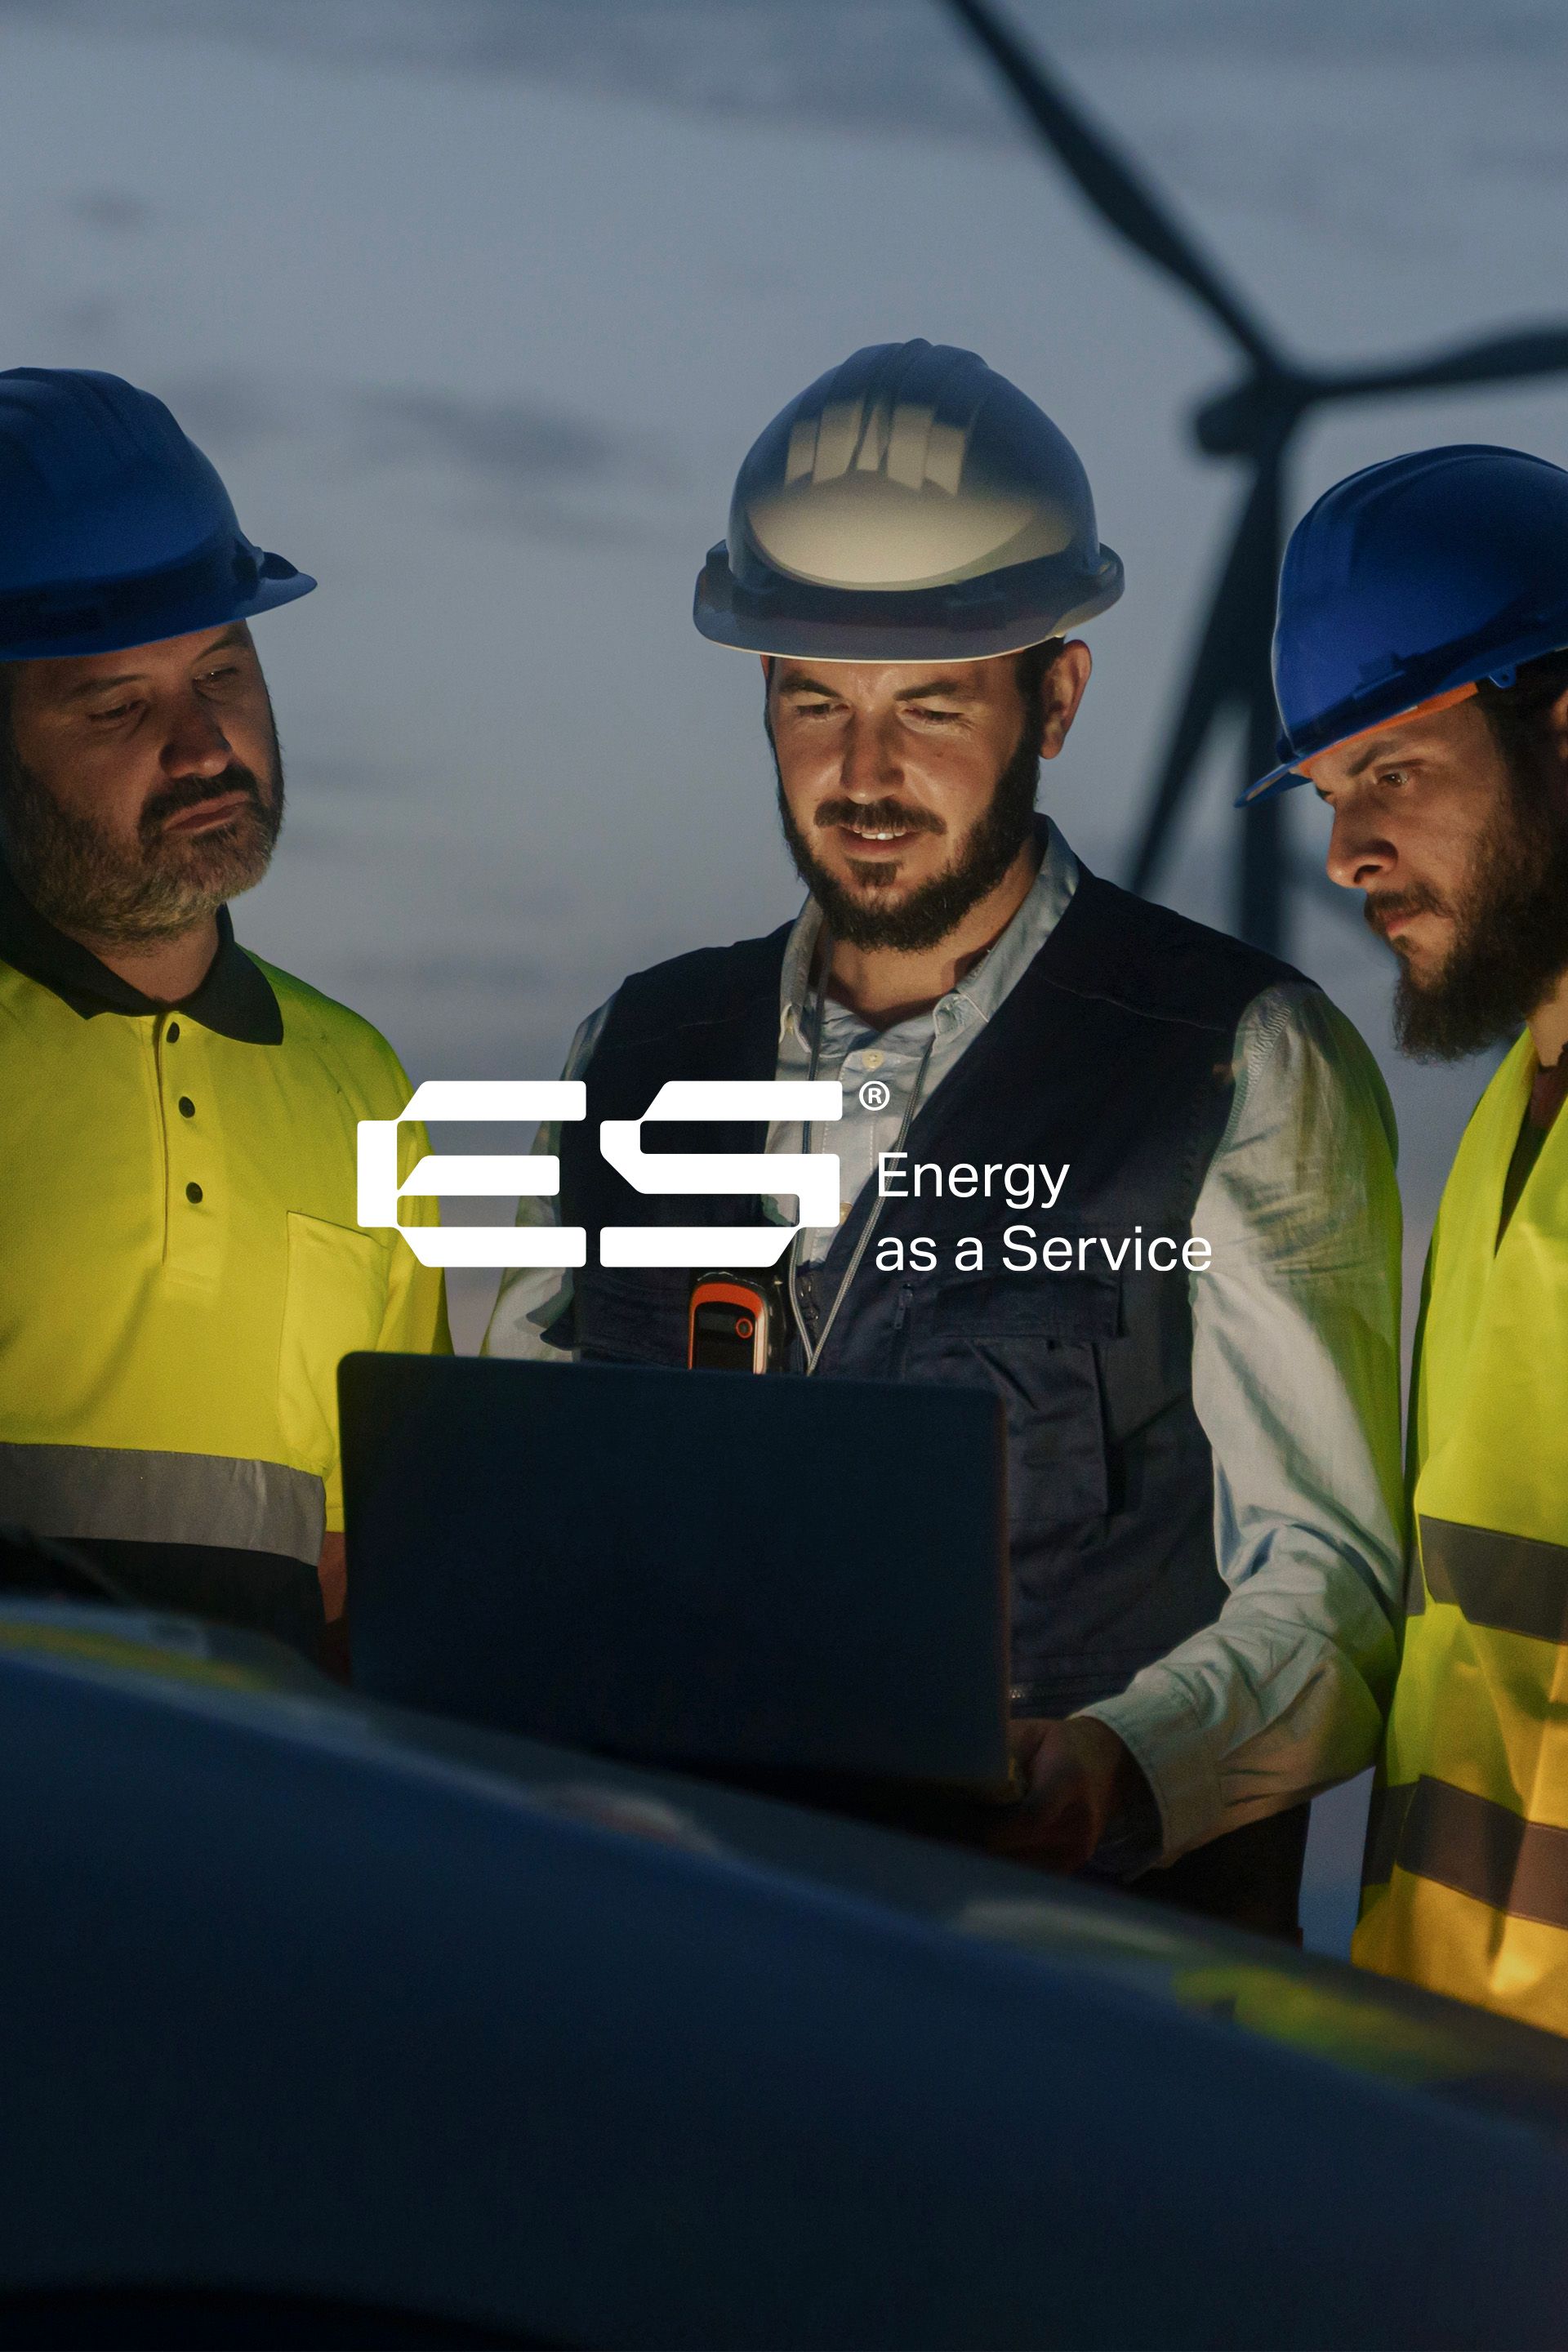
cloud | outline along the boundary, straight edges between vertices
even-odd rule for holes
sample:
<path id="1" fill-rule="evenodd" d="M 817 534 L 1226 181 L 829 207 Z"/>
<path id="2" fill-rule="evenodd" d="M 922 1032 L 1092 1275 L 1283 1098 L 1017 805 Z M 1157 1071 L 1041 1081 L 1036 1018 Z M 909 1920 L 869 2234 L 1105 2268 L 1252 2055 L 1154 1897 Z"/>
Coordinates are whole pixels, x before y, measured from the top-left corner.
<path id="1" fill-rule="evenodd" d="M 98 290 L 48 302 L 42 307 L 53 337 L 64 344 L 67 352 L 74 363 L 101 363 L 118 349 L 127 308 L 112 295 Z"/>
<path id="2" fill-rule="evenodd" d="M 504 951 L 472 950 L 441 951 L 422 956 L 416 950 L 403 956 L 362 958 L 344 962 L 341 968 L 350 979 L 369 986 L 394 986 L 409 998 L 433 992 L 468 993 L 538 989 L 557 976 L 522 957 Z"/>
<path id="3" fill-rule="evenodd" d="M 673 469 L 664 447 L 652 437 L 526 396 L 482 397 L 443 390 L 377 389 L 357 394 L 347 405 L 345 456 L 356 464 L 431 467 L 458 484 L 461 495 L 460 520 L 472 529 L 510 530 L 572 546 L 627 544 L 664 534 L 659 495 L 668 488 Z"/>
<path id="4" fill-rule="evenodd" d="M 295 437 L 314 428 L 309 409 L 277 384 L 265 379 L 227 373 L 210 373 L 160 381 L 157 389 L 183 427 L 199 446 L 231 454 L 269 441 Z"/>
<path id="5" fill-rule="evenodd" d="M 289 443 L 294 460 L 335 477 L 373 468 L 426 469 L 458 487 L 462 521 L 577 545 L 625 543 L 661 531 L 660 505 L 677 474 L 668 445 L 647 434 L 521 392 L 486 396 L 434 386 L 371 385 L 347 388 L 228 373 L 160 379 L 155 387 L 183 426 L 218 465 L 268 444 Z"/>
<path id="6" fill-rule="evenodd" d="M 406 793 L 415 780 L 410 771 L 395 762 L 342 754 L 321 755 L 307 751 L 295 759 L 285 742 L 284 754 L 290 795 L 298 789 L 311 795 L 319 792 L 331 796 L 372 793 L 378 796 Z"/>
<path id="7" fill-rule="evenodd" d="M 79 224 L 111 236 L 139 234 L 148 230 L 154 218 L 153 209 L 140 196 L 124 189 L 102 188 L 84 191 L 66 200 L 66 211 Z"/>
<path id="8" fill-rule="evenodd" d="M 984 60 L 936 0 L 114 0 L 113 30 L 121 37 L 223 41 L 339 68 L 374 68 L 525 82 L 626 97 L 692 113 L 807 121 L 1003 146 L 1028 137 Z M 1066 61 L 1176 57 L 1187 67 L 1392 61 L 1491 62 L 1527 56 L 1543 70 L 1568 57 L 1568 14 L 1558 0 L 1006 0 L 1016 25 Z M 0 16 L 104 31 L 108 14 L 100 0 L 0 0 Z"/>
<path id="9" fill-rule="evenodd" d="M 652 444 L 582 415 L 522 398 L 487 399 L 451 392 L 388 389 L 361 393 L 352 402 L 361 451 L 375 460 L 436 461 L 490 488 L 535 489 L 657 472 Z"/>

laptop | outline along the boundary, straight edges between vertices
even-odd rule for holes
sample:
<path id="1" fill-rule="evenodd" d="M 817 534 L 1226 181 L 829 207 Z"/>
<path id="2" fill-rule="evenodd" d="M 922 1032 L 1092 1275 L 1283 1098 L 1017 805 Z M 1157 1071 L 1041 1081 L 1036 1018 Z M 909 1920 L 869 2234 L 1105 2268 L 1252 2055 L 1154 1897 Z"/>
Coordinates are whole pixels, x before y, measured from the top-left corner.
<path id="1" fill-rule="evenodd" d="M 670 1767 L 754 1776 L 828 1776 L 994 1797 L 1008 1788 L 1005 1447 L 1002 1402 L 981 1389 L 361 1353 L 342 1360 L 340 1385 L 354 1684 L 369 1696 L 543 1740 Z"/>

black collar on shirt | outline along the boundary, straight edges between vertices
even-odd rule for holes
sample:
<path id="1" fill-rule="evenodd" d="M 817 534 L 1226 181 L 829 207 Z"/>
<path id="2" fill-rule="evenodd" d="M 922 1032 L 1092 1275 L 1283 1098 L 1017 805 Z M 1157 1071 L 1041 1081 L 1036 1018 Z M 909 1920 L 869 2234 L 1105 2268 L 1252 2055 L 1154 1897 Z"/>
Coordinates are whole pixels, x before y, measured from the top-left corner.
<path id="1" fill-rule="evenodd" d="M 226 906 L 217 909 L 218 950 L 200 985 L 176 1007 L 163 1007 L 108 968 L 85 947 L 58 930 L 36 910 L 0 864 L 0 958 L 49 990 L 85 1019 L 109 1011 L 139 1017 L 172 1009 L 217 1034 L 244 1044 L 279 1045 L 284 1036 L 281 1010 L 267 977 L 236 941 Z"/>

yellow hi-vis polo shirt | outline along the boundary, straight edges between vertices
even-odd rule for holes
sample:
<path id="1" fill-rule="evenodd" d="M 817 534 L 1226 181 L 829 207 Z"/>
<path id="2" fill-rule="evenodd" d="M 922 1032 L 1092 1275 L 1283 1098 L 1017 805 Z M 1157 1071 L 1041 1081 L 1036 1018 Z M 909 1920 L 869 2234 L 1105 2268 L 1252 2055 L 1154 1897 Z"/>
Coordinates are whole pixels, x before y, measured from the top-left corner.
<path id="1" fill-rule="evenodd" d="M 357 1014 L 238 948 L 224 909 L 217 957 L 199 989 L 178 1007 L 160 1008 L 46 922 L 0 871 L 0 1521 L 82 1545 L 139 1597 L 310 1641 L 321 1618 L 315 1568 L 325 1530 L 342 1528 L 336 1390 L 338 1360 L 351 1350 L 449 1351 L 443 1281 L 393 1234 L 356 1224 L 356 1122 L 399 1115 L 411 1091 L 392 1048 Z M 405 1174 L 424 1143 L 413 1127 L 403 1135 Z M 410 1218 L 434 1223 L 436 1202 L 409 1201 Z"/>

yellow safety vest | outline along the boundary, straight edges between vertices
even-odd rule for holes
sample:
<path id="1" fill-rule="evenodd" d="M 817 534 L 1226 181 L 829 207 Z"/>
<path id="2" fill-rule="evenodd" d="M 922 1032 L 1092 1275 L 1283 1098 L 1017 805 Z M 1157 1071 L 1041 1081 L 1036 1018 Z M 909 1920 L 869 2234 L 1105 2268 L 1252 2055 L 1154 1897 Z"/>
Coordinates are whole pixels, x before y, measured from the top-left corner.
<path id="1" fill-rule="evenodd" d="M 218 960 L 200 990 L 181 1007 L 160 1010 L 38 919 L 0 877 L 0 1078 L 5 1167 L 0 1183 L 0 1519 L 56 1538 L 260 1554 L 315 1564 L 324 1530 L 342 1528 L 336 1388 L 337 1362 L 350 1350 L 448 1349 L 442 1277 L 393 1234 L 357 1225 L 356 1121 L 397 1117 L 412 1091 L 388 1044 L 355 1013 L 237 948 L 224 915 Z M 413 1127 L 401 1136 L 405 1173 L 424 1144 Z M 408 1202 L 411 1221 L 434 1222 L 436 1202 Z"/>
<path id="2" fill-rule="evenodd" d="M 1556 1119 L 1498 1244 L 1502 1190 L 1538 1066 L 1528 1032 L 1505 1060 L 1472 1117 L 1446 1187 L 1429 1259 L 1411 1424 L 1417 1548 L 1401 1666 L 1369 1830 L 1361 1917 L 1352 1952 L 1361 1965 L 1568 2033 L 1568 1116 Z"/>

